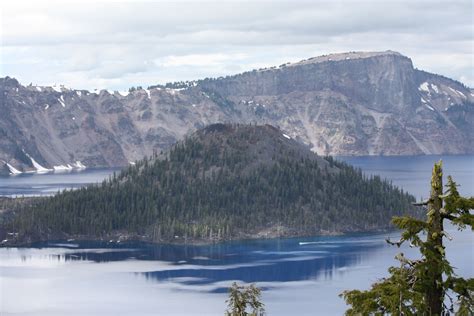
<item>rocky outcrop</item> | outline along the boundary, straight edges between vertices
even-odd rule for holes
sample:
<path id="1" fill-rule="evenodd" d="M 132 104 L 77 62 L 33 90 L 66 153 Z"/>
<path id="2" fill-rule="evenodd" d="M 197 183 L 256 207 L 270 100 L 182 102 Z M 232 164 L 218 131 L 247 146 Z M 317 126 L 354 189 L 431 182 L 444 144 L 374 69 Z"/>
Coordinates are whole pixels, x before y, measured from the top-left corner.
<path id="1" fill-rule="evenodd" d="M 77 90 L 60 87 L 21 86 L 17 80 L 7 77 L 0 80 L 0 168 L 6 173 L 14 173 L 13 168 L 18 171 L 38 170 L 38 165 L 46 169 L 57 167 L 78 167 L 78 163 L 88 166 L 120 166 L 166 148 L 191 131 L 215 122 L 266 123 L 278 126 L 290 136 L 306 144 L 318 154 L 347 155 L 388 155 L 455 154 L 474 153 L 474 91 L 456 81 L 437 75 L 414 69 L 410 59 L 396 52 L 387 52 L 335 54 L 313 58 L 296 63 L 252 71 L 232 76 L 136 89 L 128 93 Z"/>

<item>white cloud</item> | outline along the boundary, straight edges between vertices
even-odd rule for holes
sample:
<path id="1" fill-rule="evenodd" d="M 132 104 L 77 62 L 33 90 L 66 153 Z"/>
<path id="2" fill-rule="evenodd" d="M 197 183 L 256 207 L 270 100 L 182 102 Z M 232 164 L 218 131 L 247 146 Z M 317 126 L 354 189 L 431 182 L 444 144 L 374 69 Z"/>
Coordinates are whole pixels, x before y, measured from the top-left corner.
<path id="1" fill-rule="evenodd" d="M 169 67 L 196 66 L 215 66 L 222 65 L 227 62 L 232 61 L 239 61 L 243 60 L 247 58 L 246 54 L 241 53 L 237 54 L 229 54 L 217 53 L 213 54 L 193 54 L 177 56 L 173 55 L 158 59 L 154 61 L 158 66 Z"/>
<path id="2" fill-rule="evenodd" d="M 124 89 L 133 85 L 143 86 L 177 80 L 187 80 L 224 75 L 252 69 L 256 66 L 270 66 L 328 53 L 358 50 L 396 50 L 412 58 L 416 67 L 448 76 L 474 86 L 472 5 L 470 0 L 434 1 L 323 0 L 319 1 L 178 1 L 84 0 L 80 1 L 36 0 L 1 1 L 1 45 L 0 76 L 15 76 L 22 82 L 44 84 L 61 81 L 67 85 L 80 88 L 93 88 L 98 85 L 112 89 Z"/>

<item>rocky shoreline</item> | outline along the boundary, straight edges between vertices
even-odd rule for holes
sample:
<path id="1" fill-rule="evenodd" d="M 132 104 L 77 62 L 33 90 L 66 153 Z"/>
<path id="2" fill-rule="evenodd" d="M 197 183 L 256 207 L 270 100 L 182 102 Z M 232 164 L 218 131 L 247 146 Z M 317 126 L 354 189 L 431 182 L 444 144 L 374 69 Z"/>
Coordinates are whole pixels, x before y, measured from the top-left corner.
<path id="1" fill-rule="evenodd" d="M 190 245 L 194 246 L 216 244 L 233 241 L 254 240 L 259 240 L 285 238 L 324 236 L 341 236 L 360 233 L 381 233 L 393 231 L 394 227 L 388 227 L 384 229 L 358 230 L 339 232 L 324 231 L 318 232 L 298 232 L 296 231 L 277 234 L 276 232 L 270 233 L 266 229 L 256 233 L 242 233 L 237 236 L 230 238 L 213 238 L 209 239 L 195 238 L 188 238 L 181 236 L 174 236 L 177 238 L 171 239 L 153 240 L 151 236 L 146 235 L 130 234 L 126 232 L 119 232 L 102 236 L 68 235 L 52 235 L 47 238 L 24 238 L 18 239 L 18 233 L 12 232 L 7 233 L 7 239 L 0 240 L 0 248 L 34 247 L 34 244 L 52 242 L 68 243 L 81 242 L 98 242 L 112 245 L 116 245 L 139 242 L 160 245 L 166 244 L 179 245 Z"/>

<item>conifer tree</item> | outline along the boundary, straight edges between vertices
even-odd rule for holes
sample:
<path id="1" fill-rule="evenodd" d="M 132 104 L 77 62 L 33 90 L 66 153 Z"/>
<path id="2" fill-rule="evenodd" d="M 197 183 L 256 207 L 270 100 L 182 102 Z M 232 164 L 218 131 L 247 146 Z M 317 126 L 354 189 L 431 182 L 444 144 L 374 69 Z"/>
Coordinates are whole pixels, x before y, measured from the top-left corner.
<path id="1" fill-rule="evenodd" d="M 399 246 L 405 242 L 419 249 L 421 256 L 420 260 L 410 260 L 401 253 L 396 256 L 401 266 L 389 268 L 389 276 L 372 285 L 371 289 L 364 291 L 357 290 L 345 291 L 341 294 L 351 307 L 346 311 L 346 315 L 382 315 L 386 314 L 397 315 L 447 315 L 451 312 L 461 316 L 474 315 L 474 279 L 465 279 L 457 276 L 454 272 L 453 268 L 447 259 L 443 242 L 445 238 L 451 238 L 444 229 L 444 221 L 449 221 L 459 229 L 464 229 L 468 226 L 473 229 L 474 215 L 469 212 L 474 208 L 474 197 L 467 198 L 461 197 L 452 178 L 448 176 L 447 192 L 443 195 L 442 176 L 442 161 L 434 164 L 432 173 L 430 198 L 426 201 L 416 204 L 427 208 L 426 219 L 422 220 L 410 217 L 394 217 L 392 221 L 402 232 L 400 240 L 396 242 L 387 240 L 390 244 Z"/>
<path id="2" fill-rule="evenodd" d="M 72 191 L 64 191 L 52 197 L 37 198 L 33 205 L 9 206 L 12 216 L 2 216 L 5 220 L 0 221 L 0 241 L 6 238 L 6 232 L 20 232 L 12 244 L 51 239 L 66 239 L 86 236 L 90 238 L 113 239 L 126 232 L 130 238 L 157 242 L 198 240 L 216 241 L 240 238 L 243 234 L 254 235 L 261 231 L 280 226 L 282 235 L 297 233 L 302 235 L 318 234 L 324 231 L 344 232 L 373 230 L 390 227 L 387 219 L 400 214 L 400 210 L 416 211 L 411 204 L 416 199 L 379 177 L 364 177 L 361 171 L 331 158 L 326 161 L 311 154 L 279 141 L 268 147 L 254 143 L 256 139 L 266 144 L 282 137 L 280 131 L 267 131 L 249 126 L 235 127 L 235 131 L 228 133 L 224 125 L 210 126 L 212 132 L 187 138 L 159 157 L 144 158 L 99 184 L 91 185 Z M 0 209 L 4 209 L 0 199 Z"/>
<path id="3" fill-rule="evenodd" d="M 261 289 L 252 284 L 246 287 L 247 286 L 238 285 L 235 281 L 229 290 L 229 297 L 226 302 L 228 305 L 228 309 L 225 314 L 228 316 L 261 316 L 265 314 L 264 305 L 261 301 Z"/>

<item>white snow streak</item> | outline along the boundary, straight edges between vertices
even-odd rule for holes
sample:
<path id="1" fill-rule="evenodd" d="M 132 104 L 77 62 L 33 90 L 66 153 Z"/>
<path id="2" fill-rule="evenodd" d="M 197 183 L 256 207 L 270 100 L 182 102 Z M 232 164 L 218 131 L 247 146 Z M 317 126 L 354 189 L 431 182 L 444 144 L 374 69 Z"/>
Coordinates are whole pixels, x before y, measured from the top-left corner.
<path id="1" fill-rule="evenodd" d="M 86 166 L 81 163 L 81 161 L 76 161 L 75 166 L 79 169 L 86 169 Z"/>
<path id="2" fill-rule="evenodd" d="M 433 84 L 431 84 L 431 88 L 437 93 L 439 93 L 439 91 L 437 85 Z"/>
<path id="3" fill-rule="evenodd" d="M 428 87 L 428 83 L 427 82 L 423 82 L 419 87 L 418 90 L 428 92 L 426 93 L 430 93 L 430 91 Z"/>
<path id="4" fill-rule="evenodd" d="M 456 94 L 457 94 L 463 97 L 464 98 L 466 98 L 466 95 L 460 91 L 455 89 L 452 89 L 451 87 L 447 87 Z"/>
<path id="5" fill-rule="evenodd" d="M 425 104 L 426 107 L 432 111 L 435 111 L 434 108 L 427 104 Z"/>
<path id="6" fill-rule="evenodd" d="M 61 88 L 59 86 L 55 85 L 54 84 L 51 88 L 55 91 L 58 92 L 62 92 Z"/>
<path id="7" fill-rule="evenodd" d="M 178 88 L 174 89 L 170 88 L 165 88 L 165 91 L 173 95 L 175 95 L 181 91 L 185 89 L 183 88 Z M 209 97 L 205 92 L 204 94 L 205 96 L 209 98 Z"/>
<path id="8" fill-rule="evenodd" d="M 53 166 L 55 172 L 60 171 L 69 171 L 73 170 L 73 167 L 72 166 L 68 164 L 69 165 L 65 165 Z"/>
<path id="9" fill-rule="evenodd" d="M 58 98 L 58 102 L 63 106 L 61 107 L 65 107 L 65 104 L 63 96 L 61 94 L 61 98 L 59 100 Z"/>
<path id="10" fill-rule="evenodd" d="M 31 161 L 34 167 L 37 171 L 37 173 L 44 173 L 52 171 L 54 169 L 48 169 L 42 166 L 37 162 L 34 159 L 34 158 L 29 155 L 30 154 L 25 153 L 26 155 Z"/>
<path id="11" fill-rule="evenodd" d="M 15 168 L 11 165 L 8 163 L 6 163 L 6 164 L 9 169 L 10 173 L 14 175 L 21 174 L 22 172 Z"/>
<path id="12" fill-rule="evenodd" d="M 71 171 L 75 169 L 82 170 L 86 168 L 80 161 L 78 161 L 74 164 L 69 164 L 63 165 L 53 166 L 55 172 L 62 172 Z"/>

